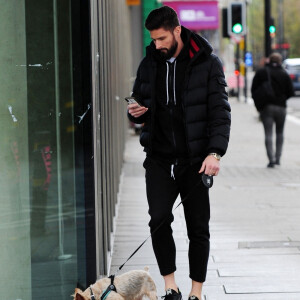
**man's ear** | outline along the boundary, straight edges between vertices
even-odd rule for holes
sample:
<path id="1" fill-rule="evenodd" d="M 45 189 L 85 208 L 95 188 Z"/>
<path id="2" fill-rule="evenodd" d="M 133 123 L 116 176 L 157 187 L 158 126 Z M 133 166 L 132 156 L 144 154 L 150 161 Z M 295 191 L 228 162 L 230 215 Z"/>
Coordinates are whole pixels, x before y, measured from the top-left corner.
<path id="1" fill-rule="evenodd" d="M 180 36 L 181 32 L 181 26 L 179 25 L 180 26 L 176 26 L 173 32 L 174 32 L 175 35 Z"/>

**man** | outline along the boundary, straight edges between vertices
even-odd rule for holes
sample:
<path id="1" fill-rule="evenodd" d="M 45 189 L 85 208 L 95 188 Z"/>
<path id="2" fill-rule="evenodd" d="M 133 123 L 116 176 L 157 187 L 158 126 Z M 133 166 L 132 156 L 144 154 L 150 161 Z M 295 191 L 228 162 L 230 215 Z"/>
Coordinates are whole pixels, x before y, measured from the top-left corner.
<path id="1" fill-rule="evenodd" d="M 136 123 L 145 123 L 140 137 L 140 141 L 147 155 L 144 165 L 146 172 L 146 184 L 149 212 L 151 219 L 149 225 L 152 232 L 165 220 L 162 226 L 152 235 L 152 244 L 161 274 L 164 278 L 166 293 L 165 300 L 172 300 L 183 299 L 175 281 L 174 273 L 176 269 L 175 261 L 176 251 L 172 233 L 171 224 L 173 220 L 172 208 L 179 193 L 182 199 L 187 198 L 183 203 L 189 241 L 189 256 L 190 276 L 192 280 L 191 299 L 201 299 L 202 286 L 206 276 L 209 251 L 209 225 L 210 211 L 208 190 L 201 181 L 201 173 L 217 176 L 219 172 L 220 166 L 220 157 L 225 154 L 228 145 L 230 126 L 230 108 L 225 90 L 226 84 L 220 60 L 212 52 L 212 48 L 206 40 L 180 25 L 175 11 L 166 5 L 152 11 L 146 19 L 145 26 L 150 32 L 152 42 L 147 48 L 147 54 L 140 64 L 133 90 L 133 94 L 143 105 L 133 104 L 128 105 L 128 115 L 130 120 Z"/>
<path id="2" fill-rule="evenodd" d="M 281 157 L 284 138 L 283 134 L 286 115 L 286 103 L 288 98 L 294 96 L 294 90 L 291 78 L 289 76 L 286 71 L 282 67 L 282 56 L 278 53 L 272 53 L 269 58 L 269 61 L 264 68 L 259 69 L 254 76 L 252 84 L 251 91 L 254 95 L 257 90 L 265 81 L 270 81 L 274 95 L 268 97 L 266 96 L 261 99 L 255 99 L 255 103 L 264 127 L 265 135 L 265 146 L 269 162 L 267 166 L 269 168 L 273 168 L 280 165 L 280 161 Z M 276 129 L 276 149 L 274 154 L 273 145 L 273 127 L 275 123 Z"/>

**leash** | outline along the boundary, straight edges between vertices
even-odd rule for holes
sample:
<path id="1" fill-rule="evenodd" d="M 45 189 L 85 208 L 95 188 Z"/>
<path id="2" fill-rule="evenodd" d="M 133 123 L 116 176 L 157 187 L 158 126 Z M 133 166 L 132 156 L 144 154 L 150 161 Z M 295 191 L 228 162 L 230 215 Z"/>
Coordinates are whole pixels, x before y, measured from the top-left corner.
<path id="1" fill-rule="evenodd" d="M 185 201 L 186 201 L 189 196 L 191 195 L 194 190 L 201 182 L 208 188 L 212 187 L 213 183 L 213 176 L 207 175 L 203 173 L 200 180 L 199 181 L 192 189 L 181 201 L 170 213 L 153 231 L 136 249 L 128 258 L 118 269 L 114 275 L 111 276 L 115 277 L 116 275 L 124 266 L 139 250 L 154 233 L 158 231 L 163 224 L 165 223 L 169 216 L 171 214 Z"/>
<path id="2" fill-rule="evenodd" d="M 194 190 L 201 182 L 208 188 L 212 187 L 213 183 L 213 176 L 207 175 L 203 173 L 202 172 L 201 180 L 199 180 L 197 184 L 194 185 L 192 189 L 181 201 L 170 213 L 152 232 L 136 249 L 118 269 L 114 275 L 110 275 L 108 278 L 112 279 L 110 284 L 107 288 L 102 294 L 99 300 L 105 300 L 110 293 L 111 291 L 117 292 L 116 288 L 114 284 L 114 279 L 116 275 L 125 265 L 139 250 L 147 241 L 147 240 L 157 232 L 166 221 L 168 219 L 169 215 L 173 213 L 183 202 L 187 200 L 187 198 L 191 195 Z M 92 290 L 91 285 L 89 288 L 90 290 L 91 300 L 96 300 L 96 299 Z"/>

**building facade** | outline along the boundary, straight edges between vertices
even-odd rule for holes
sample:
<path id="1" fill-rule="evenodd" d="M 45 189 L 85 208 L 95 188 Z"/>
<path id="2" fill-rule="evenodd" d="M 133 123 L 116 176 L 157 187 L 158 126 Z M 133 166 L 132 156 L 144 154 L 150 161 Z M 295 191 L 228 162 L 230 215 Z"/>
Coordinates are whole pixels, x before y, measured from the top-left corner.
<path id="1" fill-rule="evenodd" d="M 111 0 L 0 0 L 1 5 L 0 16 L 0 104 L 1 110 L 0 171 L 0 266 L 2 271 L 0 277 L 0 298 L 13 300 L 54 299 L 69 299 L 76 286 L 84 288 L 100 276 L 108 273 L 120 176 L 122 166 L 124 146 L 127 132 L 126 104 L 122 99 L 130 93 L 132 83 L 131 26 L 130 22 L 132 9 L 125 1 Z"/>

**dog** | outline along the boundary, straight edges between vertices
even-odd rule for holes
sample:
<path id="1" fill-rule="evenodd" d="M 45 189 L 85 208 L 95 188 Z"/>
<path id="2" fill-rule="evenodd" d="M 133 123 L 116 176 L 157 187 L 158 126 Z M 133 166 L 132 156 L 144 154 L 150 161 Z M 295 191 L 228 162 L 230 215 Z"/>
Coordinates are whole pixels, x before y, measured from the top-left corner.
<path id="1" fill-rule="evenodd" d="M 115 277 L 114 284 L 116 288 L 116 293 L 115 291 L 111 291 L 106 298 L 106 300 L 142 300 L 144 296 L 152 300 L 157 300 L 157 293 L 156 286 L 148 271 L 149 271 L 149 267 L 145 267 L 144 270 L 135 270 L 127 272 L 121 275 Z M 72 295 L 74 300 L 91 300 L 91 289 L 96 299 L 101 299 L 101 296 L 111 283 L 110 278 L 103 278 L 98 280 L 84 291 L 77 288 L 75 289 L 75 293 L 76 294 Z"/>

